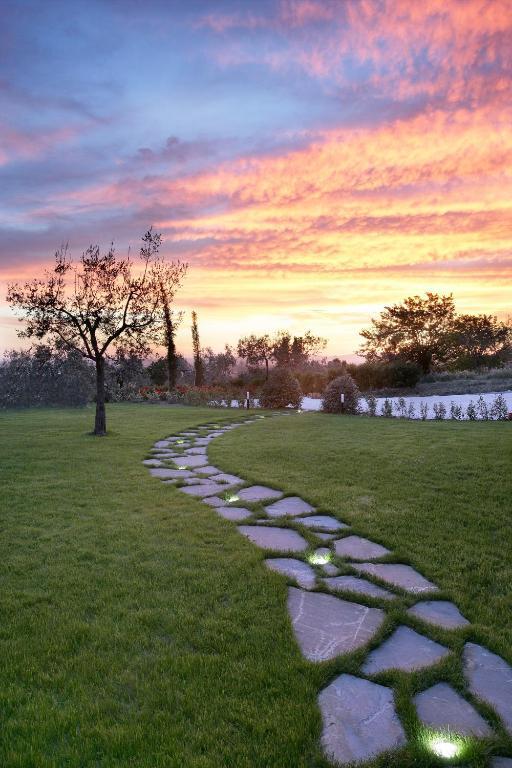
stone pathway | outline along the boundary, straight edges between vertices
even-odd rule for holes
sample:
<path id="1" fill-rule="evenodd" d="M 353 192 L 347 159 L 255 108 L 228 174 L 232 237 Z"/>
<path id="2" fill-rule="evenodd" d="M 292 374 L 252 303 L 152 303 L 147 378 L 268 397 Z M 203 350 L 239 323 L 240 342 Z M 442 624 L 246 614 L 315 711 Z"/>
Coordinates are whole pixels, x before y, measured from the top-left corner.
<path id="1" fill-rule="evenodd" d="M 454 603 L 436 597 L 439 588 L 408 564 L 396 562 L 393 553 L 381 544 L 358 535 L 348 525 L 297 496 L 286 496 L 282 491 L 262 485 L 249 485 L 241 478 L 209 464 L 208 447 L 211 441 L 236 428 L 255 423 L 264 415 L 222 425 L 210 424 L 157 441 L 144 463 L 152 476 L 205 504 L 223 519 L 238 525 L 238 531 L 266 553 L 265 566 L 296 585 L 288 588 L 288 610 L 293 630 L 304 658 L 316 665 L 359 650 L 365 655 L 357 674 L 341 674 L 319 693 L 318 702 L 323 724 L 321 743 L 326 757 L 338 766 L 359 764 L 406 746 L 408 740 L 396 709 L 393 689 L 378 682 L 378 675 L 398 671 L 409 676 L 419 670 L 431 669 L 429 687 L 416 693 L 412 701 L 420 726 L 433 733 L 476 739 L 491 739 L 496 733 L 476 707 L 442 678 L 442 663 L 456 654 L 449 647 L 428 636 L 430 630 L 441 629 L 443 639 L 457 632 L 464 637 L 470 624 Z M 480 645 L 466 641 L 459 664 L 466 687 L 474 699 L 494 711 L 504 731 L 512 736 L 512 667 L 500 657 Z M 401 599 L 408 599 L 410 606 L 400 619 L 414 625 L 386 625 L 386 612 Z M 491 768 L 512 768 L 512 758 L 497 756 L 491 759 Z"/>

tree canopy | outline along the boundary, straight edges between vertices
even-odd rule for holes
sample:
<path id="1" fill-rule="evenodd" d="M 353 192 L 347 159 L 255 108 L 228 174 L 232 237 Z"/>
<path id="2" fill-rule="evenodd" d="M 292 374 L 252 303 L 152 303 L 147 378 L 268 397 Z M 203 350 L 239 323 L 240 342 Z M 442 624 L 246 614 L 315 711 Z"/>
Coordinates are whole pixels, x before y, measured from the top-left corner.
<path id="1" fill-rule="evenodd" d="M 56 251 L 54 270 L 46 271 L 43 278 L 37 278 L 22 284 L 9 285 L 7 300 L 20 314 L 26 326 L 18 335 L 39 340 L 45 339 L 51 344 L 59 343 L 94 362 L 96 369 L 96 412 L 94 434 L 102 435 L 106 434 L 105 393 L 105 361 L 107 354 L 122 348 L 126 354 L 147 355 L 152 343 L 158 340 L 162 321 L 162 280 L 166 296 L 173 297 L 184 274 L 179 264 L 164 264 L 158 255 L 162 237 L 150 229 L 142 237 L 137 270 L 130 256 L 122 258 L 117 256 L 113 244 L 106 253 L 102 253 L 98 245 L 90 245 L 76 263 L 69 257 L 67 246 Z"/>

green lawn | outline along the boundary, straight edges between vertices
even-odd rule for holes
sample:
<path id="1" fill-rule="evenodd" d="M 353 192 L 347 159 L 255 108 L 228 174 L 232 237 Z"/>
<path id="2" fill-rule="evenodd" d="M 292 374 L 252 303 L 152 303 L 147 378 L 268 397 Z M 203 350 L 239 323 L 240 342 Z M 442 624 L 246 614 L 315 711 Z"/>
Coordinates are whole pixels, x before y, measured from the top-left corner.
<path id="1" fill-rule="evenodd" d="M 2 620 L 0 624 L 0 765 L 4 768 L 104 768 L 112 766 L 183 768 L 325 768 L 318 746 L 320 720 L 315 703 L 318 690 L 342 670 L 356 671 L 360 655 L 316 666 L 302 660 L 286 615 L 286 581 L 262 567 L 263 553 L 239 536 L 233 524 L 220 520 L 210 508 L 151 478 L 141 462 L 154 440 L 189 426 L 236 417 L 232 411 L 120 405 L 109 407 L 109 437 L 101 439 L 90 437 L 92 411 L 32 411 L 0 414 Z M 228 434 L 212 445 L 209 456 L 223 469 L 297 493 L 389 547 L 440 585 L 444 595 L 456 601 L 474 626 L 467 632 L 432 635 L 458 649 L 467 636 L 485 644 L 512 662 L 511 531 L 510 523 L 512 428 L 508 423 L 424 423 L 308 415 L 264 421 Z M 398 758 L 378 764 L 401 767 L 437 765 L 414 739 L 416 725 L 407 696 L 428 683 L 429 675 L 383 677 L 396 688 L 400 713 L 414 744 Z M 487 766 L 486 748 L 512 754 L 512 745 L 499 730 L 497 741 L 468 752 L 472 766 Z M 457 661 L 443 666 L 444 676 L 460 688 L 463 684 Z M 389 632 L 411 601 L 403 598 L 383 631 Z"/>

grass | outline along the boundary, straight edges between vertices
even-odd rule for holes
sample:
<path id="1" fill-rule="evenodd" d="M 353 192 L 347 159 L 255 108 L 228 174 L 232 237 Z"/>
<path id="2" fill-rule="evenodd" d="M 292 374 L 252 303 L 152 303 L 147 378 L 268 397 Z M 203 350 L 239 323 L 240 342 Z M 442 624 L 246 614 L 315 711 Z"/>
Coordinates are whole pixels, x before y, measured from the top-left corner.
<path id="1" fill-rule="evenodd" d="M 316 666 L 302 660 L 286 616 L 286 580 L 261 566 L 264 554 L 239 536 L 234 525 L 218 518 L 210 508 L 153 479 L 141 464 L 154 440 L 196 424 L 234 419 L 233 411 L 120 405 L 109 408 L 111 433 L 104 440 L 90 437 L 91 411 L 54 410 L 1 413 L 2 615 L 0 630 L 0 765 L 7 768 L 109 768 L 113 766 L 182 768 L 326 768 L 318 747 L 320 720 L 315 703 L 318 690 L 341 671 L 357 671 L 362 653 Z M 510 513 L 512 433 L 507 423 L 437 423 L 341 418 L 313 414 L 265 421 L 225 435 L 210 447 L 211 460 L 227 471 L 301 495 L 389 547 L 440 585 L 444 595 L 456 600 L 473 625 L 470 632 L 429 634 L 458 649 L 466 637 L 482 642 L 511 661 L 512 630 L 505 617 L 511 613 Z M 414 737 L 417 727 L 408 696 L 428 684 L 431 674 L 382 677 L 395 688 L 402 721 Z M 467 748 L 468 765 L 485 766 L 488 749 L 512 755 L 512 745 L 498 728 L 497 741 Z M 391 761 L 394 767 L 437 765 L 417 737 L 412 747 Z M 457 687 L 464 688 L 457 660 L 444 663 L 443 674 Z M 409 599 L 404 596 L 390 615 L 382 636 L 401 620 Z"/>

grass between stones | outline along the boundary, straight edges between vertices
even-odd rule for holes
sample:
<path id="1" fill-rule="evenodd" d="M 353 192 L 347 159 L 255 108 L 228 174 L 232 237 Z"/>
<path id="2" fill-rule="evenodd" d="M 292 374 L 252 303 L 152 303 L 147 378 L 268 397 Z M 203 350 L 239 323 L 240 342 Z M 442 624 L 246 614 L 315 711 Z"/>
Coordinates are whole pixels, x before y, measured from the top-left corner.
<path id="1" fill-rule="evenodd" d="M 2 483 L 2 623 L 0 627 L 0 765 L 19 768 L 138 766 L 325 768 L 319 749 L 320 719 L 316 706 L 317 692 L 342 670 L 358 674 L 364 651 L 318 666 L 303 661 L 286 614 L 286 580 L 263 567 L 264 554 L 238 534 L 234 524 L 219 518 L 212 508 L 153 478 L 140 462 L 149 456 L 153 442 L 190 426 L 235 420 L 236 412 L 119 405 L 109 407 L 111 433 L 103 440 L 89 436 L 92 411 L 32 411 L 0 414 Z M 302 498 L 354 525 L 355 531 L 382 543 L 441 586 L 442 596 L 454 600 L 474 626 L 452 633 L 429 629 L 411 616 L 407 623 L 457 651 L 466 637 L 482 643 L 511 662 L 512 629 L 506 619 L 511 609 L 510 517 L 512 432 L 507 424 L 433 424 L 306 415 L 265 421 L 227 433 L 209 448 L 209 462 L 252 482 L 271 485 Z M 381 675 L 378 681 L 395 687 L 400 715 L 410 737 L 417 726 L 408 698 L 439 679 L 436 669 L 414 675 Z M 433 766 L 439 764 L 413 739 L 413 746 L 391 759 L 394 766 Z M 512 745 L 500 731 L 497 742 L 469 748 L 466 764 L 485 767 L 487 746 L 512 754 Z M 413 600 L 405 597 L 389 608 L 388 619 L 373 647 L 396 626 Z M 458 655 L 442 663 L 443 677 L 464 692 Z M 309 532 L 303 533 L 312 546 L 323 544 Z M 357 601 L 376 606 L 380 603 L 354 596 Z"/>

